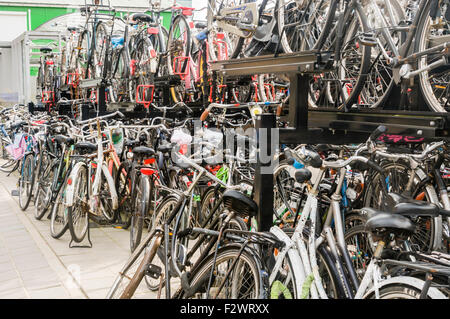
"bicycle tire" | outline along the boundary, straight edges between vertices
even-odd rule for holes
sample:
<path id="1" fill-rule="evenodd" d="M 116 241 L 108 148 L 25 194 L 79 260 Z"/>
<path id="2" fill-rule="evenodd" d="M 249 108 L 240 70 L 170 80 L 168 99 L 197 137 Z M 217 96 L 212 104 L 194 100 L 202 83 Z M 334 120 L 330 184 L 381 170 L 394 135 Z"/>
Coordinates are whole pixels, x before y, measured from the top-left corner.
<path id="1" fill-rule="evenodd" d="M 70 175 L 70 171 L 66 176 L 66 177 L 63 183 L 59 189 L 57 194 L 56 199 L 52 206 L 51 216 L 50 223 L 50 233 L 53 238 L 57 239 L 61 237 L 66 233 L 69 228 L 68 217 L 68 212 L 67 207 L 65 203 L 66 198 L 65 193 L 66 195 L 66 189 L 68 185 L 67 181 Z M 58 223 L 60 220 L 60 215 L 63 220 L 62 227 L 57 227 Z M 62 214 L 58 214 L 62 206 L 65 212 Z"/>
<path id="2" fill-rule="evenodd" d="M 33 168 L 33 159 L 34 155 L 30 153 L 26 155 L 23 161 L 21 176 L 19 182 L 19 205 L 21 210 L 25 211 L 28 207 L 32 197 L 32 186 L 34 174 L 33 173 L 34 169 Z"/>
<path id="3" fill-rule="evenodd" d="M 132 188 L 131 183 L 130 171 L 130 167 L 129 163 L 125 161 L 121 163 L 118 169 L 118 172 L 115 177 L 115 185 L 117 192 L 119 205 L 116 213 L 118 222 L 121 223 L 123 229 L 128 229 L 131 224 L 131 218 L 133 210 L 133 206 L 131 192 Z"/>
<path id="4" fill-rule="evenodd" d="M 53 192 L 52 188 L 54 180 L 55 173 L 59 164 L 55 163 L 51 166 L 49 170 L 45 169 L 43 175 L 45 176 L 40 176 L 39 179 L 36 196 L 34 217 L 38 220 L 42 219 L 49 207 Z M 43 199 L 42 196 L 46 196 Z"/>
<path id="5" fill-rule="evenodd" d="M 74 242 L 79 243 L 84 239 L 87 233 L 89 225 L 89 214 L 86 210 L 86 196 L 88 192 L 89 183 L 88 182 L 88 170 L 86 166 L 82 165 L 78 170 L 76 175 L 70 177 L 74 185 L 73 194 L 74 198 L 73 205 L 68 207 L 68 223 L 71 236 Z M 80 221 L 85 223 L 80 225 L 83 227 L 78 227 Z M 81 201 L 85 201 L 85 205 L 83 205 Z"/>
<path id="6" fill-rule="evenodd" d="M 150 196 L 150 186 L 148 178 L 147 179 L 145 175 L 141 175 L 138 181 L 137 186 L 138 186 L 135 190 L 134 196 L 135 200 L 134 205 L 134 210 L 133 214 L 131 218 L 130 231 L 130 249 L 132 253 L 139 244 L 141 240 L 144 226 L 144 219 L 147 215 L 149 206 Z"/>
<path id="7" fill-rule="evenodd" d="M 422 72 L 419 76 L 419 85 L 423 96 L 428 106 L 432 111 L 446 113 L 450 108 L 450 65 L 447 56 L 447 64 L 429 71 Z M 428 44 L 434 42 L 430 40 L 430 35 L 428 32 L 432 27 L 431 25 L 430 8 L 432 1 L 428 1 L 425 7 L 420 21 L 417 27 L 415 53 L 429 49 Z M 429 65 L 428 60 L 430 60 L 430 64 L 437 61 L 434 54 L 431 53 L 421 58 L 419 58 L 417 63 L 418 69 L 426 68 Z M 437 30 L 448 36 L 450 32 L 450 22 L 447 21 L 447 29 Z M 435 80 L 441 78 L 443 83 L 430 83 L 430 79 Z M 444 89 L 444 92 L 439 97 L 436 95 L 438 91 Z M 442 23 L 445 24 L 446 19 L 442 19 Z M 439 57 L 443 57 L 443 54 L 439 54 Z M 434 73 L 429 77 L 430 72 Z M 439 6 L 446 5 L 442 3 Z M 440 71 L 443 74 L 439 74 Z M 444 85 L 446 80 L 446 85 Z"/>
<path id="8" fill-rule="evenodd" d="M 232 276 L 230 294 L 225 295 L 218 295 L 217 298 L 236 299 L 260 299 L 264 297 L 264 284 L 261 276 L 260 275 L 262 271 L 259 261 L 256 259 L 255 255 L 244 249 L 235 267 L 241 267 L 233 269 L 231 276 Z M 191 272 L 190 286 L 196 288 L 197 292 L 192 292 L 195 294 L 205 294 L 204 290 L 208 284 L 209 277 L 214 260 L 214 253 L 212 253 L 201 262 L 197 269 Z M 233 260 L 238 255 L 242 247 L 234 245 L 229 245 L 218 249 L 216 260 L 216 264 L 222 261 Z M 254 291 L 250 295 L 244 294 L 243 287 L 239 285 L 248 273 L 249 277 L 248 283 L 251 287 L 254 283 Z M 184 290 L 181 288 L 175 293 L 174 298 L 185 299 L 191 297 L 186 295 Z M 235 270 L 243 270 L 241 262 L 245 262 L 249 268 L 249 272 L 239 273 Z M 218 293 L 214 291 L 210 296 L 212 298 Z"/>

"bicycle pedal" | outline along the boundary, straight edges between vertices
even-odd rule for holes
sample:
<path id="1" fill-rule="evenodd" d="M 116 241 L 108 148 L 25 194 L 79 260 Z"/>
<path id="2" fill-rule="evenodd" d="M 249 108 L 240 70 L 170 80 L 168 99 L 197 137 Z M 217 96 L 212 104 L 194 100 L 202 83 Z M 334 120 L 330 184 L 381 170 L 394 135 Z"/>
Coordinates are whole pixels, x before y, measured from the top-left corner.
<path id="1" fill-rule="evenodd" d="M 145 271 L 145 275 L 149 276 L 152 278 L 156 279 L 160 278 L 162 272 L 162 268 L 158 266 L 153 264 L 149 264 L 146 270 Z"/>
<path id="2" fill-rule="evenodd" d="M 376 39 L 373 34 L 369 33 L 363 33 L 359 38 L 360 43 L 365 46 L 374 47 L 378 44 Z"/>

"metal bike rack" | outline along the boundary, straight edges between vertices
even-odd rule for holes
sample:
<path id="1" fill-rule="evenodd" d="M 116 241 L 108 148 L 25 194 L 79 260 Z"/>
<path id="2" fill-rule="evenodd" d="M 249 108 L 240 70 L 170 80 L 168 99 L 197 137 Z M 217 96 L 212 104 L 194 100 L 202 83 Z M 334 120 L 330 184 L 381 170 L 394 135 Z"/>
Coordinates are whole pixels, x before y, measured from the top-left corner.
<path id="1" fill-rule="evenodd" d="M 359 143 L 364 142 L 377 126 L 382 125 L 386 126 L 390 134 L 406 135 L 427 138 L 448 138 L 450 134 L 450 114 L 444 113 L 373 110 L 359 110 L 351 109 L 347 112 L 330 109 L 309 109 L 308 102 L 309 82 L 313 74 L 319 74 L 331 69 L 328 61 L 329 54 L 311 51 L 299 53 L 253 57 L 235 60 L 219 61 L 211 64 L 211 68 L 218 76 L 231 77 L 259 74 L 285 74 L 289 76 L 290 82 L 289 110 L 287 118 L 290 128 L 279 128 L 279 144 L 312 144 L 331 143 L 336 144 Z M 259 208 L 257 219 L 260 231 L 268 231 L 273 224 L 273 174 L 261 174 L 262 169 L 269 166 L 269 163 L 261 163 L 261 159 L 258 155 L 255 176 L 254 191 L 254 198 Z M 275 114 L 261 114 L 257 120 L 256 128 L 272 129 L 276 124 Z M 273 144 L 270 154 L 274 154 Z M 258 133 L 258 149 L 260 144 Z"/>

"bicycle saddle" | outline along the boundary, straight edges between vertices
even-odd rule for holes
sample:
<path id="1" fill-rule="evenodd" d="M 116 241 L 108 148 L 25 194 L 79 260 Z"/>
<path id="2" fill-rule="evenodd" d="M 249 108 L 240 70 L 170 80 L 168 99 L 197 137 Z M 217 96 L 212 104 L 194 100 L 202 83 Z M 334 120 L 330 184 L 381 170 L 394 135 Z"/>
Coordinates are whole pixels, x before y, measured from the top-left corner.
<path id="1" fill-rule="evenodd" d="M 143 13 L 136 13 L 132 15 L 131 18 L 134 21 L 143 22 L 143 23 L 147 22 L 148 23 L 153 22 L 153 20 L 151 16 L 147 14 Z"/>
<path id="2" fill-rule="evenodd" d="M 44 53 L 48 53 L 52 52 L 52 48 L 48 47 L 41 47 L 40 50 L 40 52 Z"/>
<path id="3" fill-rule="evenodd" d="M 423 201 L 417 200 L 395 193 L 389 193 L 388 195 L 395 203 L 394 207 L 393 212 L 398 214 L 411 217 L 420 216 L 430 216 L 435 217 L 439 215 L 439 207 L 434 204 Z"/>
<path id="4" fill-rule="evenodd" d="M 203 29 L 207 28 L 207 24 L 204 22 L 196 22 L 194 26 L 195 26 L 195 28 L 199 29 Z"/>
<path id="5" fill-rule="evenodd" d="M 29 124 L 25 121 L 21 121 L 17 123 L 11 125 L 10 128 L 13 130 L 17 128 L 19 128 L 23 126 Z"/>
<path id="6" fill-rule="evenodd" d="M 134 147 L 132 151 L 134 155 L 140 155 L 153 156 L 155 155 L 155 151 L 151 148 L 144 146 L 137 146 L 139 147 Z"/>
<path id="7" fill-rule="evenodd" d="M 86 142 L 79 142 L 74 145 L 74 149 L 80 152 L 81 153 L 93 153 L 97 151 L 98 149 L 97 145 L 92 143 Z"/>
<path id="8" fill-rule="evenodd" d="M 414 223 L 409 219 L 401 215 L 395 214 L 388 212 L 379 211 L 371 208 L 364 208 L 369 218 L 366 222 L 365 226 L 366 230 L 376 233 L 381 234 L 392 233 L 407 236 L 415 232 L 416 227 Z"/>
<path id="9" fill-rule="evenodd" d="M 137 140 L 133 140 L 127 139 L 126 141 L 125 139 L 124 146 L 133 148 L 134 147 L 140 143 L 141 142 Z"/>
<path id="10" fill-rule="evenodd" d="M 172 144 L 168 143 L 163 143 L 165 144 L 160 144 L 157 148 L 158 151 L 164 153 L 168 153 L 172 150 L 174 146 Z"/>
<path id="11" fill-rule="evenodd" d="M 242 218 L 248 216 L 252 217 L 256 216 L 258 209 L 257 204 L 251 199 L 242 193 L 238 191 L 234 190 L 228 190 L 223 193 L 223 202 L 226 208 L 233 211 Z"/>
<path id="12" fill-rule="evenodd" d="M 306 168 L 301 168 L 295 172 L 295 178 L 298 183 L 304 183 L 310 180 L 312 176 L 312 175 L 311 171 Z"/>
<path id="13" fill-rule="evenodd" d="M 59 143 L 61 144 L 72 145 L 75 143 L 75 140 L 72 138 L 62 135 L 56 135 L 54 139 Z"/>

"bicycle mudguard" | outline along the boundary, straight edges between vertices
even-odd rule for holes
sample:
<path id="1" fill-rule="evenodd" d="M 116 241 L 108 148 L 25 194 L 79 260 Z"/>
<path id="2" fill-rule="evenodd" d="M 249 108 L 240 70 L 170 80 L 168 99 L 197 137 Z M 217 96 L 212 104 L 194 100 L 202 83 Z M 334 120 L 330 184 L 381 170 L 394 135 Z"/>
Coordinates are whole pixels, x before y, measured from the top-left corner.
<path id="1" fill-rule="evenodd" d="M 304 283 L 306 279 L 306 275 L 302 261 L 295 244 L 291 239 L 283 230 L 276 226 L 272 226 L 270 230 L 277 238 L 285 243 L 288 257 L 292 264 L 292 269 L 290 270 L 294 272 L 294 277 L 295 281 L 297 298 L 300 296 L 302 289 Z M 276 263 L 274 267 L 282 267 L 281 262 L 281 252 L 279 252 L 276 259 Z M 269 284 L 274 282 L 276 273 L 272 270 L 269 277 Z"/>
<path id="2" fill-rule="evenodd" d="M 420 291 L 424 288 L 425 281 L 417 278 L 404 276 L 398 276 L 400 277 L 395 277 L 384 280 L 378 283 L 378 289 L 392 285 L 408 285 L 414 287 Z M 428 291 L 427 297 L 434 299 L 449 299 L 440 291 L 434 287 L 430 287 Z M 363 297 L 362 299 L 365 299 L 374 294 L 375 294 L 375 289 L 372 287 Z"/>
<path id="3" fill-rule="evenodd" d="M 119 209 L 118 208 L 119 204 L 118 203 L 118 197 L 114 181 L 110 173 L 107 165 L 105 164 L 107 163 L 103 163 L 102 168 L 103 173 L 104 177 L 105 177 L 110 189 L 112 202 L 112 206 L 113 210 Z"/>
<path id="4" fill-rule="evenodd" d="M 74 180 L 78 173 L 81 167 L 86 166 L 86 164 L 82 162 L 77 162 L 73 168 L 67 181 L 68 185 L 66 189 L 65 204 L 66 206 L 71 207 L 73 206 L 74 200 L 74 194 L 75 180 Z"/>

